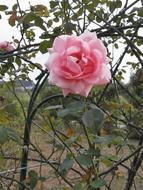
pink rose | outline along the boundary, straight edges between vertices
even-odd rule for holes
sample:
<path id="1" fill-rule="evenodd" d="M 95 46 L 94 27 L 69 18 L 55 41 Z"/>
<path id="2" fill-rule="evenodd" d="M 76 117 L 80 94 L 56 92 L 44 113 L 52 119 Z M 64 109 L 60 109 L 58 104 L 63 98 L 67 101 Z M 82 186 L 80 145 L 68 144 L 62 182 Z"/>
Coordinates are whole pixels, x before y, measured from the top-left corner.
<path id="1" fill-rule="evenodd" d="M 15 49 L 9 42 L 5 41 L 4 42 L 0 42 L 0 49 L 2 49 L 4 51 L 9 52 Z"/>
<path id="2" fill-rule="evenodd" d="M 50 72 L 49 77 L 49 83 L 61 87 L 63 91 L 64 97 L 70 93 L 74 93 L 82 95 L 87 97 L 91 89 L 95 85 L 100 85 L 109 83 L 111 78 L 111 74 L 107 64 L 108 64 L 107 50 L 102 41 L 98 39 L 95 32 L 93 33 L 87 31 L 79 36 L 69 35 L 63 35 L 56 38 L 55 39 L 53 44 L 53 48 L 49 49 L 49 53 L 50 53 L 48 61 L 45 65 Z"/>

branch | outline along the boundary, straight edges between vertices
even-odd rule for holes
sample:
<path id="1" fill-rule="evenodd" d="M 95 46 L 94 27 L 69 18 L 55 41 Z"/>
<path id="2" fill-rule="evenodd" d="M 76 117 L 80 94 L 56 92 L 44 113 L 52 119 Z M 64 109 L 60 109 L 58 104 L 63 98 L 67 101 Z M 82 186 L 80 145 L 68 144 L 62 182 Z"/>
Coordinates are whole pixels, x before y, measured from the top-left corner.
<path id="1" fill-rule="evenodd" d="M 108 170 L 103 172 L 99 174 L 99 178 L 100 177 L 109 173 L 114 170 L 117 170 L 118 166 L 122 164 L 123 163 L 128 160 L 139 152 L 143 147 L 143 146 L 138 147 L 132 154 L 131 154 L 120 161 L 119 161 L 115 164 L 109 169 Z"/>

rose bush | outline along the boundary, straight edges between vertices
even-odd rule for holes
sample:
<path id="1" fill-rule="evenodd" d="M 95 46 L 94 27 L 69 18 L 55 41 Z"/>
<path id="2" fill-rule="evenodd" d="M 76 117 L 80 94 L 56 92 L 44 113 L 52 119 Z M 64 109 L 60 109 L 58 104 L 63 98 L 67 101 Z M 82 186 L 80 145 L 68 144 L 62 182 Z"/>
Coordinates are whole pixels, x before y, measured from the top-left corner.
<path id="1" fill-rule="evenodd" d="M 62 35 L 54 39 L 53 47 L 49 49 L 49 53 L 50 53 L 48 61 L 45 65 L 50 72 L 49 77 L 49 83 L 61 87 L 63 91 L 64 97 L 70 93 L 74 93 L 82 95 L 87 97 L 91 89 L 95 85 L 100 85 L 109 83 L 111 78 L 111 74 L 107 64 L 109 60 L 107 56 L 107 52 L 106 48 L 101 40 L 97 38 L 95 31 L 92 33 L 87 31 L 79 36 L 69 35 Z"/>
<path id="2" fill-rule="evenodd" d="M 11 42 L 3 41 L 5 42 L 0 42 L 0 49 L 3 51 L 9 52 L 15 49 L 10 43 Z"/>

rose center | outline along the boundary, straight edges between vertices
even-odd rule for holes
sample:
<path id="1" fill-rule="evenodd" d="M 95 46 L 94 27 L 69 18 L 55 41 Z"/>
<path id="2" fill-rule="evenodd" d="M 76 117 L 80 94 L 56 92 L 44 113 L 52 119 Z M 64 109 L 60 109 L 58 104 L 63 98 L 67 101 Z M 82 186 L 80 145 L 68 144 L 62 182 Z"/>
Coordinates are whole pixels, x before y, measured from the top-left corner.
<path id="1" fill-rule="evenodd" d="M 79 56 L 76 61 L 76 64 L 78 64 L 83 72 L 85 66 L 87 63 L 87 59 L 83 54 L 82 57 L 81 55 L 79 59 Z"/>

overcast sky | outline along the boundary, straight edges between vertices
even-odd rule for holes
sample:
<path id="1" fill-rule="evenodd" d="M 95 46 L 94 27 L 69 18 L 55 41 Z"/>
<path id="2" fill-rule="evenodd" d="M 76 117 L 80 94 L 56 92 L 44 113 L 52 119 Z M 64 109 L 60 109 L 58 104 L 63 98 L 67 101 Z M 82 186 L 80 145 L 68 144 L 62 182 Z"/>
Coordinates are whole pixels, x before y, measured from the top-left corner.
<path id="1" fill-rule="evenodd" d="M 8 18 L 2 14 L 2 19 L 0 19 L 0 41 L 12 41 L 12 36 L 19 39 L 20 37 L 20 33 L 17 28 L 13 27 L 10 26 L 7 21 Z M 49 0 L 19 0 L 20 4 L 23 10 L 29 8 L 29 1 L 31 5 L 41 4 L 48 5 Z M 4 4 L 8 6 L 8 7 L 12 7 L 12 5 L 16 3 L 16 0 L 0 0 L 0 4 Z M 118 50 L 116 50 L 114 51 L 115 59 L 117 59 L 113 61 L 116 61 L 120 56 L 120 55 L 124 49 L 122 45 L 120 45 Z M 38 54 L 37 59 L 41 64 L 43 64 L 45 63 L 47 59 L 47 55 L 44 55 Z M 130 72 L 131 72 L 129 68 L 130 67 L 126 68 L 127 72 L 125 76 L 125 80 L 123 81 L 127 82 L 129 80 Z M 129 55 L 128 57 L 127 55 L 124 60 L 130 59 Z M 129 3 L 131 3 L 135 0 L 130 0 Z M 122 0 L 123 4 L 125 1 L 126 0 Z M 137 5 L 140 6 L 140 4 Z M 36 74 L 36 73 L 34 74 L 35 76 Z M 132 60 L 133 62 L 133 57 Z M 33 76 L 33 74 L 31 75 Z"/>

